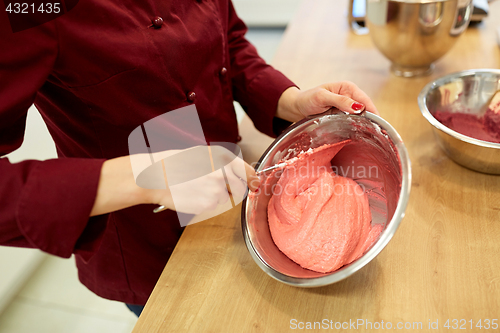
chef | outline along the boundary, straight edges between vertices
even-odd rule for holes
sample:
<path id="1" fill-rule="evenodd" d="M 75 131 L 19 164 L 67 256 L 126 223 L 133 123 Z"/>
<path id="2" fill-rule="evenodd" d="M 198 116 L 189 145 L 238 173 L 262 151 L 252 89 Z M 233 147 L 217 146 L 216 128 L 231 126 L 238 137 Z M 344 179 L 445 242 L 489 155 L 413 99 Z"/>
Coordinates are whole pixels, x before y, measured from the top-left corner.
<path id="1" fill-rule="evenodd" d="M 353 82 L 336 82 L 303 91 L 281 73 L 265 63 L 244 36 L 247 28 L 237 15 L 230 0 L 134 1 L 110 1 L 82 0 L 71 10 L 51 21 L 13 34 L 6 11 L 0 14 L 0 157 L 15 150 L 22 144 L 28 107 L 34 103 L 41 114 L 55 142 L 59 158 L 45 161 L 28 161 L 12 164 L 5 158 L 0 158 L 0 245 L 37 248 L 50 254 L 66 258 L 74 254 L 81 282 L 99 296 L 127 303 L 138 314 L 147 300 L 182 232 L 168 190 L 147 190 L 136 186 L 131 170 L 127 139 L 134 128 L 159 115 L 191 104 L 196 106 L 207 142 L 237 142 L 239 138 L 233 100 L 239 101 L 260 132 L 276 137 L 289 123 L 308 115 L 322 112 L 333 106 L 348 112 L 363 110 L 377 111 L 372 102 Z M 153 215 L 152 208 L 159 204 L 172 209 Z M 246 165 L 247 179 L 255 179 L 254 170 Z M 213 188 L 199 194 L 210 200 Z M 254 191 L 258 184 L 248 186 Z"/>

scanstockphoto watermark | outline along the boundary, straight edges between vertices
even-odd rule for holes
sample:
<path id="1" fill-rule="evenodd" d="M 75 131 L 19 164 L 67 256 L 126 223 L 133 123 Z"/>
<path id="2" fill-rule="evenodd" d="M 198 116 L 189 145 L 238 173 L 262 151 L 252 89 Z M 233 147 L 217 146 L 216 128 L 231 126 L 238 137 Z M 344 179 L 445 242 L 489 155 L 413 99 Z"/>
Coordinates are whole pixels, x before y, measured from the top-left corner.
<path id="1" fill-rule="evenodd" d="M 384 330 L 388 329 L 399 330 L 424 330 L 424 323 L 417 321 L 414 322 L 410 321 L 402 321 L 394 322 L 381 320 L 379 321 L 371 321 L 367 319 L 349 319 L 349 321 L 337 321 L 325 318 L 320 321 L 306 322 L 291 318 L 289 328 L 293 330 L 371 330 Z M 427 329 L 435 329 L 436 323 L 429 322 L 425 327 Z"/>
<path id="2" fill-rule="evenodd" d="M 320 321 L 300 321 L 296 319 L 291 319 L 289 323 L 289 328 L 293 330 L 340 330 L 344 331 L 353 330 L 363 330 L 367 331 L 382 330 L 407 330 L 416 331 L 420 330 L 425 331 L 457 330 L 472 331 L 496 331 L 500 327 L 498 318 L 461 319 L 453 318 L 446 319 L 429 319 L 425 322 L 417 321 L 398 321 L 394 322 L 381 320 L 379 321 L 364 319 L 349 319 L 349 321 L 339 321 L 328 319 L 324 319 Z"/>

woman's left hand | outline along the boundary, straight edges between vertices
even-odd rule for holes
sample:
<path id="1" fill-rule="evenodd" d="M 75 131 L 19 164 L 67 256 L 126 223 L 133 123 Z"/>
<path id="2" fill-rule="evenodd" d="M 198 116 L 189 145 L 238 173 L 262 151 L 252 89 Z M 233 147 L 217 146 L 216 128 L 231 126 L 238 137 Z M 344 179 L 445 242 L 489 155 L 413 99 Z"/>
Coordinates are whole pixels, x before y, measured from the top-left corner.
<path id="1" fill-rule="evenodd" d="M 345 112 L 353 113 L 365 110 L 374 113 L 378 115 L 379 113 L 371 99 L 358 87 L 353 83 L 346 80 L 341 82 L 328 83 L 308 90 L 302 91 L 295 87 L 291 87 L 284 91 L 279 100 L 276 116 L 283 119 L 294 122 L 299 120 L 309 115 L 321 113 L 327 110 L 331 107 L 335 107 Z"/>

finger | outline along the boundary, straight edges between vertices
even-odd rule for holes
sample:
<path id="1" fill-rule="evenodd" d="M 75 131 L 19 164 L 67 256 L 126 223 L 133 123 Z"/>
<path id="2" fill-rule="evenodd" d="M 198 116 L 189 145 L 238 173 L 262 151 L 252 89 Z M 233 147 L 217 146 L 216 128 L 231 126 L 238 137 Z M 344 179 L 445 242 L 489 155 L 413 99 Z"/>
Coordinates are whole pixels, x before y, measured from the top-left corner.
<path id="1" fill-rule="evenodd" d="M 376 114 L 379 115 L 379 113 L 376 107 L 373 102 L 367 94 L 355 84 L 354 83 L 347 81 L 349 82 L 344 82 L 342 88 L 350 91 L 350 95 L 352 99 L 359 103 L 364 105 L 365 106 L 365 110 Z"/>
<path id="2" fill-rule="evenodd" d="M 236 158 L 231 164 L 232 166 L 232 170 L 237 177 L 244 180 L 251 191 L 256 191 L 260 185 L 260 181 L 258 177 L 255 172 L 254 168 L 239 158 Z"/>
<path id="3" fill-rule="evenodd" d="M 324 84 L 323 87 L 330 92 L 337 95 L 343 96 L 346 98 L 342 101 L 338 102 L 340 104 L 335 106 L 343 111 L 351 113 L 356 113 L 365 110 L 380 115 L 376 107 L 373 102 L 368 95 L 355 84 L 349 81 L 344 81 L 342 82 L 336 82 Z"/>
<path id="4" fill-rule="evenodd" d="M 364 91 L 356 87 L 357 89 L 353 92 L 352 97 L 356 102 L 364 105 L 365 106 L 365 110 L 371 112 L 375 114 L 380 115 L 379 112 L 373 102 Z"/>
<path id="5" fill-rule="evenodd" d="M 354 113 L 362 111 L 365 109 L 365 105 L 347 96 L 343 95 L 337 94 L 327 91 L 324 97 L 325 98 L 324 102 L 326 105 L 333 106 L 337 108 L 342 111 L 350 113 Z"/>
<path id="6" fill-rule="evenodd" d="M 225 171 L 225 172 L 232 197 L 235 205 L 239 204 L 244 198 L 247 191 L 247 186 L 246 181 L 244 181 L 238 177 L 233 173 L 231 167 L 229 166 L 224 167 Z"/>
<path id="7" fill-rule="evenodd" d="M 203 200 L 204 200 L 204 204 L 201 212 L 211 211 L 217 208 L 218 205 L 222 205 L 226 203 L 229 199 L 229 195 L 226 183 L 224 177 L 215 177 L 211 178 L 216 180 L 214 181 L 209 181 L 204 185 L 209 187 L 205 193 Z M 209 175 L 205 177 L 212 177 Z M 220 170 L 216 172 L 221 172 Z"/>
<path id="8" fill-rule="evenodd" d="M 258 176 L 256 174 L 255 169 L 251 166 L 249 164 L 245 163 L 246 174 L 247 178 L 247 185 L 250 190 L 254 192 L 257 191 L 260 186 L 260 180 Z"/>
<path id="9" fill-rule="evenodd" d="M 199 214 L 212 211 L 216 209 L 219 204 L 218 201 L 212 199 L 212 200 L 207 201 L 199 211 L 199 212 L 195 214 Z"/>
<path id="10" fill-rule="evenodd" d="M 227 190 L 226 184 L 224 182 L 224 189 L 220 191 L 217 202 L 220 206 L 221 205 L 225 203 L 229 200 L 229 194 Z"/>
<path id="11" fill-rule="evenodd" d="M 217 170 L 215 173 L 219 174 L 213 178 L 216 182 L 207 184 L 207 186 L 213 186 L 214 192 L 212 192 L 214 197 L 213 199 L 216 203 L 221 204 L 222 204 L 226 203 L 229 199 L 229 195 L 226 181 L 226 177 L 223 177 L 225 173 L 221 170 Z"/>

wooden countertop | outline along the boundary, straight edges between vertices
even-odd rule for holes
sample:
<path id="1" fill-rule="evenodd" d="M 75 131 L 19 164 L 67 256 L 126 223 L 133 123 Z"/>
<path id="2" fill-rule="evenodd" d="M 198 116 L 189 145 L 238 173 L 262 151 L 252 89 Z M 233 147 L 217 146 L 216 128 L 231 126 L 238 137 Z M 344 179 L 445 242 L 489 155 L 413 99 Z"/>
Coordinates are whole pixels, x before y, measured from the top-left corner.
<path id="1" fill-rule="evenodd" d="M 500 176 L 485 175 L 465 169 L 448 159 L 436 144 L 430 126 L 421 115 L 416 99 L 423 86 L 437 77 L 461 70 L 476 68 L 500 68 L 500 49 L 496 41 L 496 29 L 500 24 L 500 1 L 490 2 L 490 16 L 480 24 L 469 28 L 450 52 L 437 62 L 434 73 L 430 76 L 409 79 L 396 77 L 389 72 L 389 62 L 374 47 L 369 36 L 357 36 L 349 31 L 346 16 L 347 0 L 305 0 L 287 30 L 272 64 L 303 88 L 310 88 L 329 81 L 349 80 L 354 82 L 373 99 L 383 117 L 391 123 L 402 136 L 411 158 L 413 173 L 411 196 L 405 217 L 392 241 L 371 263 L 347 279 L 326 287 L 310 289 L 295 288 L 273 280 L 254 263 L 244 244 L 240 223 L 240 206 L 212 219 L 187 227 L 154 290 L 133 332 L 289 332 L 295 323 L 331 320 L 333 324 L 363 319 L 372 323 L 389 322 L 395 327 L 399 323 L 422 322 L 422 331 L 428 331 L 429 320 L 438 323 L 441 332 L 446 321 L 453 327 L 453 319 L 466 321 L 467 332 L 494 331 L 474 327 L 480 319 L 500 319 Z M 350 325 L 352 331 L 366 331 L 365 325 L 354 329 Z M 251 141 L 270 142 L 260 137 Z M 470 319 L 474 325 L 470 330 Z"/>

